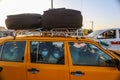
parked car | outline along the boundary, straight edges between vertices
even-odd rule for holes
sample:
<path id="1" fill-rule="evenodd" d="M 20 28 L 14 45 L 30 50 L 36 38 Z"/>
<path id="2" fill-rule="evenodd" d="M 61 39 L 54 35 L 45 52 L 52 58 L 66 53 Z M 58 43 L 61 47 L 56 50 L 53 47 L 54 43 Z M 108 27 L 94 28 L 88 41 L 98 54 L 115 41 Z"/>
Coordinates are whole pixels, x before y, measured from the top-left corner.
<path id="1" fill-rule="evenodd" d="M 39 35 L 35 35 L 28 36 L 28 35 L 12 37 L 6 37 L 0 38 L 0 80 L 106 80 L 120 80 L 120 59 L 118 58 L 109 51 L 103 48 L 95 41 L 91 39 L 82 37 L 81 38 L 75 37 L 66 37 L 58 35 L 54 36 L 55 35 L 50 36 L 50 32 L 48 35 L 44 33 L 45 34 Z"/>
<path id="2" fill-rule="evenodd" d="M 110 29 L 106 29 L 93 31 L 92 33 L 87 36 L 90 37 L 91 37 L 95 39 L 96 41 L 101 42 L 99 41 L 106 43 L 108 45 L 108 49 L 113 50 L 120 50 L 120 28 L 112 28 Z"/>

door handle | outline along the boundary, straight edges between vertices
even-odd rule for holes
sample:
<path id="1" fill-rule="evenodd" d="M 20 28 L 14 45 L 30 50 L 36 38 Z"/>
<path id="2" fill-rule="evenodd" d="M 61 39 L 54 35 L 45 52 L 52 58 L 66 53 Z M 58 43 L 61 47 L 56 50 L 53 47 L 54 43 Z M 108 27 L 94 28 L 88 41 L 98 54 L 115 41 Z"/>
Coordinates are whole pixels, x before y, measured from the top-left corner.
<path id="1" fill-rule="evenodd" d="M 71 75 L 80 76 L 84 75 L 86 74 L 80 71 L 74 71 L 76 72 L 71 72 Z"/>
<path id="2" fill-rule="evenodd" d="M 1 68 L 0 66 L 0 73 L 3 69 L 2 66 Z"/>
<path id="3" fill-rule="evenodd" d="M 32 72 L 30 73 L 35 74 L 39 72 L 41 72 L 35 68 L 30 68 L 32 69 L 28 69 L 28 72 Z"/>

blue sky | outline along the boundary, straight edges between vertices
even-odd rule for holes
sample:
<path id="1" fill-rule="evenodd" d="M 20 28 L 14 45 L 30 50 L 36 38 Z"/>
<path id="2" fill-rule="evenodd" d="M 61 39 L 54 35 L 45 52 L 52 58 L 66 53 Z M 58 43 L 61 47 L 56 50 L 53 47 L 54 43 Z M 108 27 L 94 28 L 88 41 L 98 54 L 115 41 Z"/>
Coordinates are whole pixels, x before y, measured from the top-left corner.
<path id="1" fill-rule="evenodd" d="M 120 4 L 116 1 L 118 0 L 54 0 L 54 8 L 61 8 L 61 7 L 79 10 L 82 12 L 83 18 L 83 28 L 87 28 L 90 29 L 91 27 L 91 21 L 95 22 L 94 23 L 94 30 L 99 29 L 118 27 L 120 28 Z M 0 26 L 5 26 L 4 20 L 5 21 L 7 15 L 15 14 L 26 13 L 38 13 L 43 14 L 43 11 L 47 10 L 51 7 L 50 2 L 52 0 L 0 0 Z"/>

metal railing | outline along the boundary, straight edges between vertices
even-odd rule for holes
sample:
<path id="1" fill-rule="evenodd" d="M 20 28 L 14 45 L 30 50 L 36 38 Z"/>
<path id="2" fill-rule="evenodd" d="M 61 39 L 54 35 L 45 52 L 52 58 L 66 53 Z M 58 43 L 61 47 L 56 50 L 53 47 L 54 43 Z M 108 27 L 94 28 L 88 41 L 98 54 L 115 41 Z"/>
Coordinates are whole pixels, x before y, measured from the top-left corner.
<path id="1" fill-rule="evenodd" d="M 16 37 L 17 36 L 23 35 L 28 36 L 48 36 L 55 37 L 53 36 L 62 37 L 83 37 L 84 35 L 84 34 L 82 29 L 68 28 L 55 28 L 53 29 L 49 30 L 51 31 L 44 31 L 46 30 L 42 31 L 42 29 L 38 29 L 24 30 L 16 30 L 14 33 L 14 40 Z"/>

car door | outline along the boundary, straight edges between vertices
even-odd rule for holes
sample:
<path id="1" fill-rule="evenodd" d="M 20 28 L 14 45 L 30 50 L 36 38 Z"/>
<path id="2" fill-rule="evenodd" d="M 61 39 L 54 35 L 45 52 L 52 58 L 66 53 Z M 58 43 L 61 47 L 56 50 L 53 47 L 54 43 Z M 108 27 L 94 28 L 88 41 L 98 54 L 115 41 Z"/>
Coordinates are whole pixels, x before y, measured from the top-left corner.
<path id="1" fill-rule="evenodd" d="M 85 42 L 80 43 L 79 41 L 79 43 L 69 42 L 69 49 L 71 49 L 67 52 L 71 55 L 69 55 L 70 66 L 69 64 L 70 68 L 70 80 L 120 80 L 120 71 L 116 68 L 113 60 L 111 56 L 107 54 L 106 53 L 106 52 L 94 45 L 89 43 L 83 43 Z"/>
<path id="2" fill-rule="evenodd" d="M 111 50 L 120 50 L 120 35 L 119 37 L 120 34 L 119 29 L 115 29 L 116 31 L 116 36 L 115 40 L 111 40 L 111 47 L 115 47 Z"/>
<path id="3" fill-rule="evenodd" d="M 29 53 L 30 53 L 28 57 L 29 62 L 27 64 L 27 79 L 30 80 L 69 80 L 69 70 L 66 54 L 65 48 L 66 49 L 64 46 L 65 46 L 64 42 L 60 42 L 48 41 L 49 42 L 43 41 L 30 41 L 30 45 L 28 46 L 30 46 L 28 54 Z"/>
<path id="4" fill-rule="evenodd" d="M 25 41 L 9 41 L 5 42 L 5 43 L 1 45 L 0 52 L 0 80 L 26 80 L 26 64 L 24 60 L 25 46 L 26 45 Z"/>

